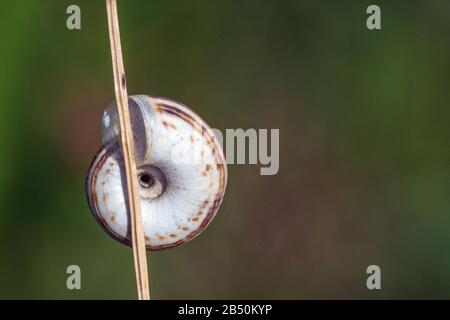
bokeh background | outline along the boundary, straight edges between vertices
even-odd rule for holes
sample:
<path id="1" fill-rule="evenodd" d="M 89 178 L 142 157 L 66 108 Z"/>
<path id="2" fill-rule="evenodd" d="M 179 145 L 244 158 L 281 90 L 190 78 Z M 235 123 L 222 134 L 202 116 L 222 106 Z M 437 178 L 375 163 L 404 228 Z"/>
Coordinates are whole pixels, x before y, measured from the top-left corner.
<path id="1" fill-rule="evenodd" d="M 280 128 L 280 170 L 277 176 L 259 176 L 259 165 L 230 165 L 228 190 L 220 212 L 208 229 L 196 240 L 176 249 L 148 254 L 152 295 L 156 299 L 239 298 L 271 299 L 354 298 L 450 298 L 450 150 L 449 145 L 450 3 L 445 0 L 411 1 L 207 0 L 119 1 L 123 46 L 130 94 L 145 93 L 174 98 L 191 106 L 215 128 Z M 136 295 L 132 250 L 109 238 L 90 215 L 84 191 L 85 172 L 100 143 L 100 123 L 103 110 L 113 99 L 113 85 L 104 1 L 78 0 L 65 1 L 0 1 L 0 299 L 135 299 Z M 366 7 L 376 2 L 382 9 L 382 31 L 366 30 Z M 66 27 L 66 7 L 72 3 L 82 7 L 82 31 L 69 31 Z M 366 288 L 366 268 L 373 263 L 382 268 L 382 290 L 370 291 Z M 82 291 L 66 290 L 66 268 L 73 263 L 82 269 Z"/>

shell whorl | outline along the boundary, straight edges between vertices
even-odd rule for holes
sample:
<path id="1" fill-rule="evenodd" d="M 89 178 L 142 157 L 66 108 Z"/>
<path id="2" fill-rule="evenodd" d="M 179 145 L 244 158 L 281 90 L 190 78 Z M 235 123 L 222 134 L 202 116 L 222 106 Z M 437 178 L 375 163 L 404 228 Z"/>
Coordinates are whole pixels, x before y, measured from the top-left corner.
<path id="1" fill-rule="evenodd" d="M 168 99 L 140 95 L 129 97 L 129 106 L 134 138 L 136 164 L 138 173 L 139 191 L 146 246 L 150 250 L 155 250 L 174 247 L 190 240 L 202 232 L 214 217 L 223 199 L 227 181 L 227 169 L 221 146 L 207 124 L 189 108 L 177 102 Z M 124 195 L 124 171 L 123 160 L 119 145 L 119 126 L 116 104 L 112 103 L 105 112 L 103 118 L 103 146 L 95 157 L 90 167 L 86 182 L 86 189 L 89 205 L 94 216 L 103 228 L 112 236 L 123 243 L 130 244 L 131 240 L 128 212 Z"/>

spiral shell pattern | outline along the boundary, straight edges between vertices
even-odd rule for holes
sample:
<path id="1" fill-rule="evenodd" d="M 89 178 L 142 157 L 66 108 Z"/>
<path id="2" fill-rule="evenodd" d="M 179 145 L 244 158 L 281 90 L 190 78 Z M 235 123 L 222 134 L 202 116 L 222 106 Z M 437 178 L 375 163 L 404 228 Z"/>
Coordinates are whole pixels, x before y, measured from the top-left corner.
<path id="1" fill-rule="evenodd" d="M 178 246 L 194 238 L 204 230 L 215 216 L 224 196 L 227 180 L 227 169 L 221 145 L 208 125 L 189 108 L 177 102 L 164 98 L 140 95 L 129 97 L 129 108 L 133 131 L 140 199 L 146 246 L 148 250 L 156 250 Z M 112 103 L 105 112 L 103 118 L 103 146 L 92 161 L 86 181 L 86 189 L 89 206 L 94 216 L 103 228 L 114 238 L 129 245 L 131 241 L 129 213 L 125 199 L 125 174 L 122 154 L 119 145 L 119 123 L 116 104 Z"/>

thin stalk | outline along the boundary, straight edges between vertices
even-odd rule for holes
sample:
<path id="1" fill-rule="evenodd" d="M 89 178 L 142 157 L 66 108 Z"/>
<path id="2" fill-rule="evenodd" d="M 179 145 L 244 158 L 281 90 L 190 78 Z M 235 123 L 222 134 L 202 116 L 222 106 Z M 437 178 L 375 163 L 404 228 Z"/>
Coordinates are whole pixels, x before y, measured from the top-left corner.
<path id="1" fill-rule="evenodd" d="M 112 61 L 114 78 L 114 85 L 120 125 L 120 136 L 125 166 L 128 201 L 130 214 L 132 243 L 138 294 L 138 300 L 150 300 L 146 250 L 143 225 L 142 220 L 138 188 L 137 173 L 134 154 L 134 150 L 133 135 L 129 111 L 126 78 L 124 69 L 121 45 L 119 24 L 116 0 L 106 0 L 108 19 L 109 34 L 111 46 Z"/>

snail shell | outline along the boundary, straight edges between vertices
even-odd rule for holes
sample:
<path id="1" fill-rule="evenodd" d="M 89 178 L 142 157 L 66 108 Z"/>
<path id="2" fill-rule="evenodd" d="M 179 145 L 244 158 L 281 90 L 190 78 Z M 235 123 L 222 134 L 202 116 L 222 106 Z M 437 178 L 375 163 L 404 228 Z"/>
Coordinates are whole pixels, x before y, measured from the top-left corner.
<path id="1" fill-rule="evenodd" d="M 190 240 L 201 233 L 213 219 L 223 199 L 227 180 L 227 170 L 222 149 L 209 126 L 189 108 L 177 102 L 168 99 L 141 95 L 129 97 L 129 108 L 133 131 L 141 208 L 147 250 L 155 250 L 174 247 Z M 119 143 L 119 122 L 116 104 L 112 103 L 105 112 L 103 118 L 103 145 L 91 164 L 86 181 L 86 191 L 90 208 L 94 216 L 103 228 L 114 238 L 125 244 L 131 244 L 130 221 L 124 194 L 125 186 L 124 162 Z"/>

